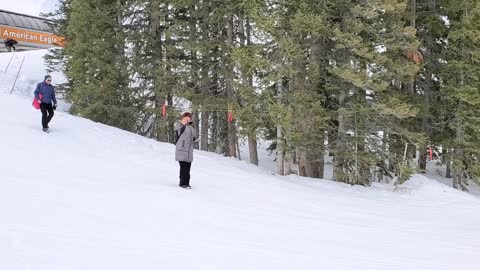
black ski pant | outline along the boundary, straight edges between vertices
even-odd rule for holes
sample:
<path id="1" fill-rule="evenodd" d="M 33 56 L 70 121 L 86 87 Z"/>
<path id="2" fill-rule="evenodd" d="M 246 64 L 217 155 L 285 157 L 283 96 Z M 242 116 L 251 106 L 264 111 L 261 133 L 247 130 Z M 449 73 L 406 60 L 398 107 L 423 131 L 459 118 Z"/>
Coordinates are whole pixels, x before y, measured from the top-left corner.
<path id="1" fill-rule="evenodd" d="M 42 115 L 42 127 L 44 128 L 48 128 L 48 125 L 54 115 L 54 112 L 53 107 L 51 103 L 41 103 L 40 107 Z"/>
<path id="2" fill-rule="evenodd" d="M 179 161 L 180 167 L 180 186 L 189 186 L 190 178 L 190 174 L 191 162 Z"/>

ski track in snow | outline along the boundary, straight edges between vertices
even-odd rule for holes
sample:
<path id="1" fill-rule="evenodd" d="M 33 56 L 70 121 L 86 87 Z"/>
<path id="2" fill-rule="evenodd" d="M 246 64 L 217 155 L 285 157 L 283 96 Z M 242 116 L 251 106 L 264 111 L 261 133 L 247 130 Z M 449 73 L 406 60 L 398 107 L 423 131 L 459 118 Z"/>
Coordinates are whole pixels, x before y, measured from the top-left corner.
<path id="1" fill-rule="evenodd" d="M 480 199 L 419 175 L 415 176 L 394 193 L 391 185 L 375 184 L 371 187 L 350 186 L 325 180 L 314 180 L 293 176 L 285 177 L 273 176 L 263 169 L 211 153 L 196 151 L 192 168 L 192 191 L 178 188 L 178 166 L 174 159 L 174 147 L 57 111 L 51 123 L 52 133 L 46 134 L 41 131 L 40 113 L 31 107 L 31 99 L 7 94 L 1 89 L 0 125 L 2 129 L 0 142 L 0 270 L 153 269 L 256 269 L 403 270 L 407 269 L 424 270 L 479 269 L 476 257 L 480 251 Z"/>

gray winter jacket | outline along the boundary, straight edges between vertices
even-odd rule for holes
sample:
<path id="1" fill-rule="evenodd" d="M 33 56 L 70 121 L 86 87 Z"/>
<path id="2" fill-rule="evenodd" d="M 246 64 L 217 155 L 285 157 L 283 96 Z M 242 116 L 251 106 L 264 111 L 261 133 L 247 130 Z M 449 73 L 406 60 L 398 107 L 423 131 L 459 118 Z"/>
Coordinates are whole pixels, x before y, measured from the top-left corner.
<path id="1" fill-rule="evenodd" d="M 192 125 L 188 125 L 184 126 L 182 123 L 177 123 L 175 130 L 176 136 L 180 135 L 176 143 L 176 148 L 175 157 L 176 161 L 180 161 L 193 162 L 193 153 L 194 143 L 197 137 L 195 129 Z M 183 134 L 181 131 L 183 126 L 184 128 Z"/>

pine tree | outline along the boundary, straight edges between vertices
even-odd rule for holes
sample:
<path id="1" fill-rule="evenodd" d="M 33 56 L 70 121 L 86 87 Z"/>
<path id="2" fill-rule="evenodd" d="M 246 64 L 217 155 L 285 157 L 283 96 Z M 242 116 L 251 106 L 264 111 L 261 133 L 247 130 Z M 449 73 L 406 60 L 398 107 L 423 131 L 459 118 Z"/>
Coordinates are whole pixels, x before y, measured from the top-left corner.
<path id="1" fill-rule="evenodd" d="M 417 75 L 415 81 L 416 92 L 419 96 L 421 104 L 421 110 L 416 124 L 419 128 L 418 131 L 422 132 L 427 139 L 426 143 L 419 146 L 418 166 L 421 172 L 426 172 L 427 150 L 427 143 L 432 147 L 440 145 L 444 134 L 437 127 L 437 123 L 442 120 L 436 117 L 442 114 L 437 110 L 441 106 L 439 89 L 440 85 L 439 79 L 442 56 L 445 49 L 445 43 L 447 32 L 447 27 L 445 21 L 441 18 L 446 16 L 445 12 L 441 5 L 441 1 L 415 1 L 416 6 L 415 11 L 417 37 L 421 43 L 418 53 L 421 61 L 423 59 L 420 71 Z"/>
<path id="2" fill-rule="evenodd" d="M 71 6 L 72 0 L 60 0 L 57 9 L 53 12 L 46 14 L 42 14 L 52 20 L 52 26 L 56 34 L 63 37 L 67 38 L 68 43 L 67 26 L 70 20 Z M 47 68 L 47 72 L 50 73 L 55 71 L 60 72 L 64 72 L 66 69 L 66 65 L 67 59 L 64 52 L 65 52 L 63 48 L 51 48 L 48 52 L 44 57 Z M 56 91 L 64 93 L 66 91 L 68 91 L 69 86 L 68 82 L 60 85 L 56 84 Z"/>
<path id="3" fill-rule="evenodd" d="M 480 94 L 478 90 L 480 86 L 480 70 L 479 66 L 480 52 L 480 31 L 478 27 L 480 20 L 480 2 L 469 0 L 460 1 L 445 1 L 445 7 L 448 12 L 449 30 L 447 43 L 448 48 L 445 57 L 446 64 L 442 67 L 443 83 L 441 89 L 445 108 L 446 128 L 450 129 L 454 139 L 449 141 L 445 145 L 449 150 L 453 174 L 453 187 L 462 190 L 468 190 L 467 175 L 473 175 L 478 180 L 480 164 L 478 159 L 480 152 L 480 139 L 479 135 L 480 120 L 478 116 L 480 112 Z"/>
<path id="4" fill-rule="evenodd" d="M 415 31 L 410 27 L 405 27 L 406 4 L 402 1 L 338 1 L 333 4 L 326 1 L 315 2 L 305 1 L 284 1 L 270 5 L 274 15 L 271 20 L 260 21 L 264 30 L 268 31 L 276 45 L 273 57 L 276 69 L 277 100 L 271 108 L 278 124 L 277 147 L 280 154 L 279 171 L 288 175 L 288 156 L 293 156 L 299 161 L 299 174 L 304 175 L 322 175 L 318 173 L 312 173 L 312 163 L 319 160 L 323 163 L 323 144 L 327 130 L 331 130 L 329 138 L 329 150 L 335 154 L 335 168 L 337 180 L 355 184 L 368 184 L 373 175 L 368 172 L 383 160 L 389 158 L 378 138 L 377 131 L 397 136 L 400 140 L 414 144 L 419 140 L 417 135 L 406 130 L 402 119 L 412 118 L 418 111 L 409 99 L 412 93 L 403 93 L 402 86 L 410 83 L 418 69 L 405 55 L 408 49 L 415 48 Z M 391 160 L 398 168 L 403 160 Z M 314 125 L 302 125 L 309 119 Z M 304 149 L 314 150 L 310 154 Z"/>
<path id="5" fill-rule="evenodd" d="M 120 1 L 106 0 L 72 0 L 70 16 L 66 31 L 67 41 L 64 53 L 68 59 L 66 66 L 66 75 L 70 82 L 71 88 L 67 94 L 67 99 L 72 103 L 72 112 L 96 121 L 128 130 L 133 130 L 135 119 L 135 112 L 130 103 L 130 94 L 128 86 L 129 79 L 124 70 L 124 41 L 121 34 L 122 30 L 121 14 L 122 10 Z"/>
<path id="6" fill-rule="evenodd" d="M 454 186 L 466 189 L 465 174 L 476 176 L 478 165 L 477 119 L 470 113 L 476 110 L 476 56 L 478 52 L 475 28 L 478 6 L 473 0 L 463 0 L 458 5 L 450 0 L 421 1 L 417 0 L 332 1 L 282 0 L 197 1 L 191 0 L 63 0 L 57 13 L 51 15 L 60 19 L 56 25 L 57 31 L 68 39 L 65 51 L 53 51 L 47 60 L 51 67 L 62 63 L 68 79 L 67 97 L 71 102 L 74 113 L 166 142 L 172 142 L 172 129 L 178 115 L 189 108 L 194 111 L 195 127 L 202 136 L 198 148 L 234 157 L 239 154 L 238 136 L 247 138 L 251 162 L 258 165 L 257 138 L 274 139 L 272 147 L 277 150 L 278 173 L 283 175 L 294 173 L 304 176 L 322 178 L 324 174 L 325 154 L 334 155 L 334 179 L 352 184 L 367 185 L 376 179 L 397 177 L 403 182 L 415 171 L 416 165 L 412 162 L 418 150 L 420 170 L 425 170 L 427 145 L 444 149 L 446 163 L 454 172 Z M 164 116 L 164 103 L 168 109 Z"/>

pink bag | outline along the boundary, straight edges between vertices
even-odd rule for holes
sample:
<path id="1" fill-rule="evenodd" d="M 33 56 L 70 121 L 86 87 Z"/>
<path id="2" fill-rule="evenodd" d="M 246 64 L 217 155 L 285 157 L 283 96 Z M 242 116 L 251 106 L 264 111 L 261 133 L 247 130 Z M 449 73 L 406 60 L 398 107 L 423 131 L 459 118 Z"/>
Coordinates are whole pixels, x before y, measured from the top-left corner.
<path id="1" fill-rule="evenodd" d="M 40 104 L 34 96 L 34 98 L 32 104 L 33 107 L 38 110 L 39 108 L 40 110 Z M 39 96 L 41 100 L 42 96 L 42 95 L 40 94 Z"/>

